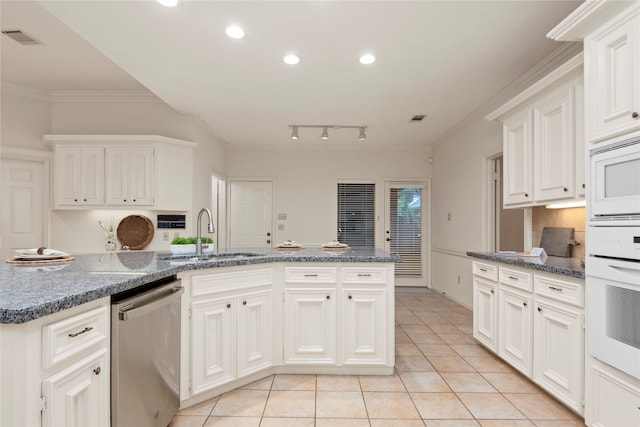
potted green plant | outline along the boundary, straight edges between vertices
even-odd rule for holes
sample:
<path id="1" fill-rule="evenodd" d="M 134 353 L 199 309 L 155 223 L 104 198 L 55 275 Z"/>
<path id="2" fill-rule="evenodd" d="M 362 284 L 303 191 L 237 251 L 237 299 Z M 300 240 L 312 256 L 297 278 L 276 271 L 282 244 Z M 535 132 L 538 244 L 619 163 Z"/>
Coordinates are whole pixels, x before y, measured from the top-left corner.
<path id="1" fill-rule="evenodd" d="M 172 254 L 176 255 L 191 254 L 196 254 L 196 247 L 197 237 L 175 237 L 171 242 L 170 249 Z M 202 253 L 209 253 L 213 252 L 214 248 L 213 239 L 205 236 L 201 238 L 202 242 Z"/>

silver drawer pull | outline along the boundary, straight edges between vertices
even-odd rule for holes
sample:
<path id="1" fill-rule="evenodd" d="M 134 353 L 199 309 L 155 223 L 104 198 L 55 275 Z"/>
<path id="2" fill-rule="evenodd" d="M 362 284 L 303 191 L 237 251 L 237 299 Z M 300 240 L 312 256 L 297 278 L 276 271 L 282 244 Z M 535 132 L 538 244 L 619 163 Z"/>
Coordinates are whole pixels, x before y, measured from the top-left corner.
<path id="1" fill-rule="evenodd" d="M 91 331 L 94 328 L 92 327 L 85 327 L 83 330 L 75 333 L 70 333 L 67 335 L 71 338 L 74 338 L 84 333 Z"/>
<path id="2" fill-rule="evenodd" d="M 562 290 L 564 289 L 555 287 L 552 286 L 548 286 L 549 289 L 552 290 L 560 292 L 564 291 Z"/>
<path id="3" fill-rule="evenodd" d="M 487 269 L 483 268 L 479 268 L 479 270 L 483 272 L 487 272 Z"/>
<path id="4" fill-rule="evenodd" d="M 356 276 L 361 277 L 371 277 L 371 274 L 359 274 Z"/>
<path id="5" fill-rule="evenodd" d="M 508 276 L 508 278 L 512 280 L 516 280 L 516 281 L 520 279 L 517 277 L 512 276 Z"/>
<path id="6" fill-rule="evenodd" d="M 304 274 L 304 277 L 318 277 L 318 274 Z"/>

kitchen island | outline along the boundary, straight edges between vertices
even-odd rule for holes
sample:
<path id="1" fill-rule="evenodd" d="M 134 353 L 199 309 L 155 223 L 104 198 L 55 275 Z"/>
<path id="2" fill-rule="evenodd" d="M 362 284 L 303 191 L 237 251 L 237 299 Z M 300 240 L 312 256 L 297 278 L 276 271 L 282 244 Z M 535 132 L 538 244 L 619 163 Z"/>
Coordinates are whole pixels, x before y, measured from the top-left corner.
<path id="1" fill-rule="evenodd" d="M 111 334 L 111 296 L 165 278 L 180 278 L 184 291 L 181 302 L 181 339 L 180 384 L 173 385 L 184 408 L 274 373 L 392 374 L 394 365 L 394 264 L 401 258 L 374 248 L 354 248 L 339 251 L 310 248 L 298 250 L 254 249 L 243 248 L 217 252 L 208 259 L 171 257 L 169 253 L 128 251 L 107 253 L 75 255 L 75 260 L 62 264 L 23 266 L 3 263 L 0 267 L 0 341 L 3 350 L 0 364 L 2 380 L 1 425 L 67 425 L 72 414 L 85 414 L 84 425 L 109 425 L 109 405 Z"/>

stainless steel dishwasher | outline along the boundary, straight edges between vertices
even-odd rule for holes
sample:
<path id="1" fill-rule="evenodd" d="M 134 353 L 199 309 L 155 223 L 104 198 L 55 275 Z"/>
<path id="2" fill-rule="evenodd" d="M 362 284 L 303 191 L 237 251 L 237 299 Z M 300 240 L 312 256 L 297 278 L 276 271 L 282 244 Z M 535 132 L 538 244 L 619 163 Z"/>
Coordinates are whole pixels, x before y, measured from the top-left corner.
<path id="1" fill-rule="evenodd" d="M 167 427 L 179 407 L 180 349 L 180 299 L 184 291 L 179 280 L 173 276 L 141 287 L 112 296 L 112 315 L 111 426 L 116 427 L 131 427 L 148 426 Z"/>

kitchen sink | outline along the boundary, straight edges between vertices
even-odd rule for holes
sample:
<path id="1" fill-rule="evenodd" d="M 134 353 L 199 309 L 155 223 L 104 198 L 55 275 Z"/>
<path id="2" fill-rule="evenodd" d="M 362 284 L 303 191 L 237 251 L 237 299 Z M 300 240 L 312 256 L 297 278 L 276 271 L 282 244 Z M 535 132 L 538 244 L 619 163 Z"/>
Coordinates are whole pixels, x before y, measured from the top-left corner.
<path id="1" fill-rule="evenodd" d="M 210 254 L 205 254 L 198 256 L 190 254 L 188 255 L 162 255 L 158 256 L 158 259 L 183 263 L 192 263 L 205 262 L 229 260 L 245 259 L 259 256 L 263 256 L 263 254 L 255 253 L 248 253 L 243 252 L 239 253 L 232 253 Z"/>

